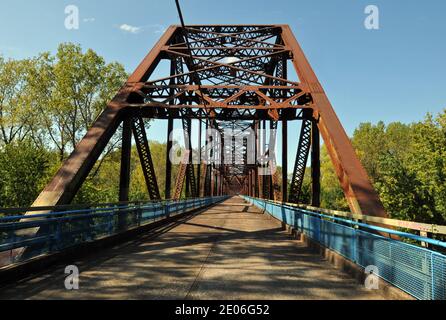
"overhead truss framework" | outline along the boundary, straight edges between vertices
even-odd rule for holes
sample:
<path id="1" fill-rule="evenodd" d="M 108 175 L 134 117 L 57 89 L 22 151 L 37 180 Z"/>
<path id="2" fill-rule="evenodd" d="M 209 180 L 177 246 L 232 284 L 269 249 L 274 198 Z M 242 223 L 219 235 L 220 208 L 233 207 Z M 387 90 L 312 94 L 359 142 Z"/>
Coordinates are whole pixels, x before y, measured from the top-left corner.
<path id="1" fill-rule="evenodd" d="M 33 206 L 52 206 L 70 203 L 120 124 L 124 122 L 120 196 L 123 201 L 128 200 L 131 127 L 134 133 L 150 196 L 154 200 L 161 198 L 142 118 L 169 120 L 168 133 L 173 129 L 173 119 L 181 119 L 186 132 L 186 164 L 180 166 L 175 186 L 170 191 L 172 167 L 168 162 L 166 169 L 166 194 L 180 197 L 185 183 L 187 196 L 204 196 L 235 193 L 242 193 L 279 200 L 299 201 L 308 156 L 312 154 L 313 203 L 317 203 L 320 191 L 319 132 L 323 138 L 352 212 L 385 217 L 386 213 L 324 91 L 288 25 L 198 25 L 185 27 L 170 26 L 161 38 L 98 118 L 67 160 L 35 202 Z M 277 166 L 275 151 L 276 138 L 274 129 L 281 125 L 283 134 L 288 132 L 287 122 L 302 119 L 304 125 L 290 191 L 284 189 L 288 181 L 279 182 L 279 174 L 272 169 L 262 178 L 259 173 Z M 191 142 L 191 125 L 198 122 L 201 137 L 203 127 L 215 129 L 219 138 L 207 139 L 205 146 Z M 225 138 L 228 130 L 243 132 L 249 130 L 254 131 L 255 137 L 254 145 L 246 139 L 239 148 Z M 298 132 L 292 132 L 290 136 L 282 139 L 282 167 L 287 168 L 288 139 L 298 139 Z M 190 162 L 198 152 L 200 161 L 203 154 L 209 154 L 216 162 L 197 166 Z M 257 160 L 253 163 L 248 162 L 250 146 L 270 160 L 266 161 Z M 164 62 L 170 66 L 170 74 L 162 75 Z M 265 129 L 269 134 L 257 132 L 259 128 Z M 288 180 L 285 171 L 282 180 Z M 289 77 L 292 70 L 297 76 Z"/>

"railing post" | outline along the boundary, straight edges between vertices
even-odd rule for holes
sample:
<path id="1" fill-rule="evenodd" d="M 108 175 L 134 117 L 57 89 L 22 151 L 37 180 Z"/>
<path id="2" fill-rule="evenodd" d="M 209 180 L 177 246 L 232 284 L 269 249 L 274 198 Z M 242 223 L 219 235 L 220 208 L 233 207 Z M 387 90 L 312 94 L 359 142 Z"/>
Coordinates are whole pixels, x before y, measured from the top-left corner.
<path id="1" fill-rule="evenodd" d="M 117 212 L 118 218 L 118 224 L 117 226 L 118 232 L 125 230 L 127 228 L 129 211 L 129 206 L 125 207 L 127 208 L 118 208 L 118 214 Z"/>
<path id="2" fill-rule="evenodd" d="M 428 237 L 428 233 L 424 231 L 421 231 L 419 232 L 421 237 L 425 237 L 426 238 Z M 421 246 L 427 248 L 429 247 L 428 243 L 424 242 L 421 242 Z"/>
<path id="3" fill-rule="evenodd" d="M 435 270 L 434 265 L 434 254 L 435 253 L 431 252 L 431 300 L 435 300 L 435 278 L 434 274 Z"/>
<path id="4" fill-rule="evenodd" d="M 60 246 L 62 239 L 62 229 L 61 222 L 59 219 L 57 222 L 56 233 L 57 248 L 59 251 L 61 246 Z"/>
<path id="5" fill-rule="evenodd" d="M 137 225 L 140 226 L 142 225 L 142 220 L 143 210 L 141 205 L 140 204 L 137 210 Z"/>
<path id="6" fill-rule="evenodd" d="M 166 200 L 164 203 L 165 207 L 165 214 L 166 218 L 170 218 L 170 200 Z"/>
<path id="7" fill-rule="evenodd" d="M 119 202 L 128 202 L 129 198 L 130 183 L 131 159 L 132 130 L 131 118 L 126 118 L 123 122 L 122 137 L 121 160 L 120 178 L 119 191 Z"/>
<path id="8" fill-rule="evenodd" d="M 108 233 L 109 235 L 113 234 L 113 220 L 114 216 L 113 211 L 112 211 L 108 213 Z"/>
<path id="9" fill-rule="evenodd" d="M 171 135 L 173 131 L 174 125 L 174 119 L 169 117 L 168 122 L 167 138 L 166 159 L 166 170 L 165 191 L 165 196 L 166 200 L 170 199 L 171 197 L 171 193 L 172 173 L 172 163 L 170 159 L 170 153 L 172 149 L 173 143 Z"/>
<path id="10" fill-rule="evenodd" d="M 358 229 L 354 227 L 353 230 L 352 244 L 353 256 L 352 258 L 354 263 L 358 263 L 359 258 L 358 260 L 357 243 L 357 231 Z"/>

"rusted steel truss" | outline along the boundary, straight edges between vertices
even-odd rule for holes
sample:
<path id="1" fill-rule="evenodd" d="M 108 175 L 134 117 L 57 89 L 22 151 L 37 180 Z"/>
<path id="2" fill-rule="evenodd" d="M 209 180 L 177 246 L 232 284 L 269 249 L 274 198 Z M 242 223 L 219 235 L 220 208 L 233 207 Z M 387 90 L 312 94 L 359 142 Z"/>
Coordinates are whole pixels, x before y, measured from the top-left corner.
<path id="1" fill-rule="evenodd" d="M 289 202 L 294 203 L 299 203 L 301 195 L 304 178 L 311 146 L 311 134 L 312 124 L 311 120 L 303 120 L 302 125 L 296 159 L 291 184 L 289 196 Z"/>
<path id="2" fill-rule="evenodd" d="M 375 191 L 325 93 L 297 41 L 287 25 L 220 25 L 200 26 L 171 26 L 141 63 L 112 101 L 107 106 L 65 163 L 35 202 L 35 206 L 47 206 L 70 203 L 79 189 L 112 136 L 123 121 L 140 117 L 158 119 L 206 120 L 208 126 L 223 132 L 237 126 L 249 129 L 258 128 L 259 123 L 272 121 L 276 127 L 278 122 L 305 120 L 304 125 L 313 122 L 318 128 L 312 132 L 322 136 L 351 210 L 356 213 L 385 217 L 386 213 Z M 274 167 L 276 160 L 261 164 L 257 159 L 255 163 L 222 161 L 232 157 L 246 157 L 246 146 L 234 149 L 231 141 L 224 141 L 212 155 L 220 163 L 205 163 L 203 190 L 204 195 L 221 194 L 230 190 L 247 190 L 254 195 L 264 193 L 277 199 L 281 188 L 285 188 L 287 184 L 277 187 L 277 175 L 269 175 L 263 182 L 258 173 L 261 166 Z M 148 174 L 149 193 L 159 199 L 154 171 L 145 150 L 145 141 L 136 143 L 141 149 L 140 156 Z M 299 166 L 294 175 L 290 197 L 296 196 L 301 184 L 309 146 L 302 146 L 299 154 L 304 155 L 298 162 Z M 185 166 L 181 166 L 177 181 L 175 196 L 181 195 L 179 180 L 187 178 L 190 182 L 190 196 L 198 195 L 198 186 L 193 175 L 194 170 L 187 169 L 189 161 Z M 171 64 L 170 73 L 159 76 L 164 69 L 159 67 L 163 60 Z M 126 198 L 128 177 L 122 180 L 122 199 Z M 318 148 L 314 148 L 312 165 L 319 166 Z M 321 179 L 316 167 L 312 175 L 313 179 Z M 291 81 L 289 75 L 292 68 L 297 75 Z M 313 181 L 313 189 L 318 193 L 318 181 Z M 121 171 L 127 174 L 129 169 L 125 165 Z M 128 153 L 128 142 L 125 150 L 123 157 Z M 193 151 L 190 147 L 189 159 Z M 256 151 L 260 145 L 256 142 Z M 286 142 L 282 145 L 287 150 Z"/>
<path id="3" fill-rule="evenodd" d="M 185 141 L 186 149 L 189 154 L 189 158 L 187 162 L 186 169 L 186 197 L 198 197 L 198 193 L 197 182 L 195 176 L 195 172 L 193 162 L 193 153 L 191 136 L 192 132 L 191 123 L 190 119 L 183 118 L 183 129 Z"/>
<path id="4" fill-rule="evenodd" d="M 174 200 L 178 200 L 181 199 L 183 189 L 189 163 L 189 159 L 191 152 L 190 150 L 185 150 L 182 160 L 180 164 L 178 174 L 176 180 L 173 198 Z"/>
<path id="5" fill-rule="evenodd" d="M 158 186 L 154 167 L 149 144 L 147 138 L 144 120 L 140 117 L 133 118 L 133 123 L 132 127 L 135 140 L 138 152 L 149 195 L 151 200 L 161 200 L 161 198 Z"/>

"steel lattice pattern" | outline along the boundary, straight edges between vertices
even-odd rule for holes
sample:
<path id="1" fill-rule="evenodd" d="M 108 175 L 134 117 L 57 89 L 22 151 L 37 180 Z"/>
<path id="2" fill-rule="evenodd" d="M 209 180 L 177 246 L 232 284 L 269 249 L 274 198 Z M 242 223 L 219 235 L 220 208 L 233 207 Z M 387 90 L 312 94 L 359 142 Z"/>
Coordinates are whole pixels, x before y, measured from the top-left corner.
<path id="1" fill-rule="evenodd" d="M 184 29 L 173 37 L 164 52 L 167 59 L 174 61 L 175 71 L 169 76 L 136 84 L 137 92 L 140 96 L 140 103 L 133 101 L 132 106 L 151 107 L 155 112 L 154 117 L 164 117 L 169 109 L 178 111 L 185 116 L 196 118 L 204 118 L 208 113 L 207 108 L 212 108 L 213 116 L 218 120 L 243 119 L 254 119 L 258 109 L 267 111 L 270 117 L 278 119 L 285 108 L 300 109 L 311 106 L 311 96 L 302 83 L 288 80 L 286 76 L 286 64 L 291 56 L 290 50 L 283 44 L 280 27 L 268 26 L 208 27 L 195 26 Z M 295 113 L 294 118 L 299 117 L 301 112 Z"/>
<path id="2" fill-rule="evenodd" d="M 140 159 L 149 195 L 151 200 L 161 200 L 161 198 L 156 178 L 155 171 L 151 154 L 149 144 L 147 138 L 145 129 L 144 120 L 140 117 L 135 117 L 133 120 L 133 130 Z"/>
<path id="3" fill-rule="evenodd" d="M 290 191 L 290 202 L 298 203 L 300 199 L 300 195 L 305 174 L 308 159 L 311 146 L 311 120 L 305 120 L 302 122 L 302 126 L 297 154 L 296 159 Z"/>

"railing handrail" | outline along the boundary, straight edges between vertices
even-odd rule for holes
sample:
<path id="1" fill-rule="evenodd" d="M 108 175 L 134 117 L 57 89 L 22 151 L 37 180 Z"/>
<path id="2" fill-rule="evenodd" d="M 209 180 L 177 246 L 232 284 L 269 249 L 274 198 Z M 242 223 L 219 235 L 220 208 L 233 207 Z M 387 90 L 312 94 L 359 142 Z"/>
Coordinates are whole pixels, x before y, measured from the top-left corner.
<path id="1" fill-rule="evenodd" d="M 415 235 L 410 233 L 400 231 L 377 226 L 346 219 L 332 216 L 313 211 L 306 209 L 300 208 L 299 205 L 269 200 L 259 198 L 247 197 L 250 198 L 255 199 L 269 203 L 279 205 L 293 209 L 298 210 L 304 213 L 309 214 L 323 218 L 334 220 L 340 222 L 349 224 L 351 226 L 356 226 L 364 228 L 375 231 L 381 232 L 398 236 L 414 240 L 431 244 L 437 246 L 441 247 L 446 248 L 446 242 L 441 241 L 422 236 Z"/>
<path id="2" fill-rule="evenodd" d="M 10 262 L 0 266 L 0 268 L 15 263 L 21 259 L 20 253 L 11 250 L 35 246 L 33 255 L 45 254 L 66 249 L 71 246 L 81 243 L 94 241 L 127 231 L 131 228 L 137 228 L 183 213 L 217 203 L 228 197 L 224 196 L 216 196 L 214 197 L 190 198 L 186 199 L 142 202 L 138 205 L 112 206 L 105 208 L 92 208 L 87 210 L 71 211 L 47 213 L 27 216 L 5 217 L 0 219 L 0 252 L 10 252 L 9 256 Z M 34 229 L 39 229 L 42 233 L 37 233 Z"/>
<path id="3" fill-rule="evenodd" d="M 442 235 L 446 235 L 446 225 L 442 225 L 423 223 L 418 222 L 386 218 L 377 217 L 368 215 L 357 214 L 349 212 L 322 208 L 301 204 L 296 204 L 287 202 L 283 202 L 258 198 L 257 199 L 268 201 L 272 203 L 282 204 L 303 209 L 327 214 L 332 216 L 336 216 L 369 222 L 377 223 L 389 226 L 396 227 L 404 228 L 412 230 L 426 232 L 434 234 Z"/>
<path id="4" fill-rule="evenodd" d="M 165 202 L 180 201 L 198 199 L 202 199 L 205 197 L 189 197 L 191 198 L 173 199 L 149 200 L 144 200 L 121 202 L 98 203 L 88 204 L 74 204 L 51 206 L 38 206 L 34 207 L 32 206 L 26 207 L 4 208 L 0 207 L 0 214 L 11 214 L 23 212 L 53 211 L 59 210 L 78 209 L 89 209 L 93 207 L 107 207 L 119 205 L 132 205 L 130 204 L 139 205 L 145 203 L 160 203 Z"/>
<path id="5" fill-rule="evenodd" d="M 89 207 L 75 210 L 61 211 L 63 208 L 70 209 L 71 205 L 64 206 L 42 207 L 35 207 L 33 211 L 39 212 L 40 211 L 50 211 L 52 212 L 30 215 L 25 215 L 23 214 L 30 211 L 29 208 L 22 208 L 22 211 L 17 210 L 20 208 L 14 208 L 15 212 L 22 212 L 23 215 L 19 215 L 0 217 L 0 223 L 6 223 L 17 220 L 21 220 L 47 218 L 69 214 L 72 215 L 79 214 L 84 215 L 93 212 L 105 212 L 115 210 L 123 210 L 135 207 L 144 208 L 143 205 L 155 204 L 174 203 L 213 198 L 217 197 L 202 197 L 200 198 L 189 198 L 177 200 L 172 199 L 152 201 L 123 202 L 114 203 L 106 204 L 94 204 Z M 74 209 L 79 206 L 73 205 Z M 1 214 L 4 211 L 0 211 Z"/>

